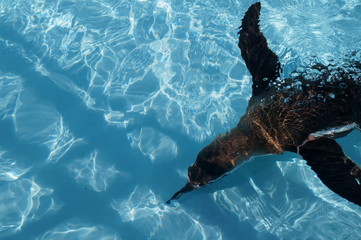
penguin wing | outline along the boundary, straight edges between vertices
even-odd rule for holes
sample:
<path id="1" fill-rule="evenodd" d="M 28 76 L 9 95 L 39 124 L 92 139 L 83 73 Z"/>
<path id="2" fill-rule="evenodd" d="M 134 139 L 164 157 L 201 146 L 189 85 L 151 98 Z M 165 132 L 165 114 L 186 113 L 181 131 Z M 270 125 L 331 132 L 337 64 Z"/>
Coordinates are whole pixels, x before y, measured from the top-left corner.
<path id="1" fill-rule="evenodd" d="M 326 138 L 322 138 L 307 142 L 298 148 L 298 153 L 306 160 L 308 165 L 312 168 L 323 183 L 334 192 L 344 198 L 360 206 L 361 206 L 361 168 L 357 166 L 354 162 L 345 155 L 341 147 L 334 139 Z"/>
<path id="2" fill-rule="evenodd" d="M 260 1 L 250 6 L 243 18 L 239 33 L 239 43 L 238 45 L 241 51 L 241 55 L 245 62 L 247 67 L 253 78 L 253 83 L 252 87 L 253 91 L 253 96 L 261 93 L 268 87 L 271 82 L 276 80 L 280 75 L 281 70 L 277 55 L 268 48 L 267 41 L 260 29 L 259 24 L 259 19 L 261 6 Z"/>

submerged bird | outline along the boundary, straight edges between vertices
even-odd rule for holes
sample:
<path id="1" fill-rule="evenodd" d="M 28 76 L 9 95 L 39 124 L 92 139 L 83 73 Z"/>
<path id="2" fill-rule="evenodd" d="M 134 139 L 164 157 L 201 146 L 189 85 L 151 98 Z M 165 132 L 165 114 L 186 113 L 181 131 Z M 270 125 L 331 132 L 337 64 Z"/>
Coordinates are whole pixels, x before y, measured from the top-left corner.
<path id="1" fill-rule="evenodd" d="M 259 19 L 261 6 L 259 2 L 250 6 L 244 16 L 239 34 L 239 46 L 241 54 L 252 77 L 252 96 L 245 114 L 240 120 L 236 127 L 226 134 L 219 136 L 210 144 L 200 151 L 194 164 L 188 168 L 188 182 L 182 189 L 175 193 L 168 203 L 172 200 L 177 199 L 184 193 L 194 190 L 220 179 L 252 156 L 268 154 L 281 154 L 286 151 L 298 153 L 308 164 L 326 186 L 337 194 L 354 203 L 361 206 L 361 168 L 345 155 L 341 147 L 334 139 L 346 135 L 361 124 L 361 64 L 355 61 L 351 62 L 348 67 L 337 68 L 316 64 L 308 69 L 318 73 L 311 79 L 301 72 L 293 78 L 285 79 L 280 78 L 281 67 L 277 55 L 268 48 L 267 42 L 259 27 Z"/>

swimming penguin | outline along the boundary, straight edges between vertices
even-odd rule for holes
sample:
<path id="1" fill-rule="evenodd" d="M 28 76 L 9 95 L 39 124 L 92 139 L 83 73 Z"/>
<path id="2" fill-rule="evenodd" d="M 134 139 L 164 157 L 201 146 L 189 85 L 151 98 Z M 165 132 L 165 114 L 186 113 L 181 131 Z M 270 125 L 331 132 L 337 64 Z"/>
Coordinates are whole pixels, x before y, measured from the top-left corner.
<path id="1" fill-rule="evenodd" d="M 300 73 L 293 78 L 287 79 L 280 79 L 281 68 L 277 55 L 268 48 L 267 42 L 259 26 L 259 19 L 261 6 L 259 2 L 250 6 L 243 18 L 239 33 L 239 46 L 241 54 L 252 77 L 252 95 L 245 114 L 240 120 L 236 127 L 226 134 L 219 136 L 210 144 L 200 151 L 194 164 L 188 168 L 188 182 L 182 189 L 175 193 L 167 203 L 174 199 L 178 199 L 182 194 L 209 184 L 221 178 L 252 156 L 271 154 L 281 154 L 286 151 L 298 153 L 316 173 L 322 182 L 335 193 L 356 204 L 361 206 L 361 169 L 351 159 L 346 156 L 341 147 L 334 139 L 346 135 L 361 124 L 361 64 L 357 62 L 351 62 L 349 67 L 333 68 L 318 63 L 308 69 L 318 73 L 311 79 Z"/>

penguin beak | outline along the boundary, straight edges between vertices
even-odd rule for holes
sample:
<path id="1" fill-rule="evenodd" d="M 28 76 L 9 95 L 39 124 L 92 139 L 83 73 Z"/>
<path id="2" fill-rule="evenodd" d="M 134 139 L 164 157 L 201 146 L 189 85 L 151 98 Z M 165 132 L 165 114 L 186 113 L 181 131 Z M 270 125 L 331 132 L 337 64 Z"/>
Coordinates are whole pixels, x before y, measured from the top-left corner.
<path id="1" fill-rule="evenodd" d="M 197 189 L 197 186 L 194 185 L 189 182 L 185 185 L 185 186 L 173 195 L 172 198 L 167 201 L 166 204 L 170 204 L 171 201 L 179 198 L 185 193 L 189 192 L 193 190 Z"/>

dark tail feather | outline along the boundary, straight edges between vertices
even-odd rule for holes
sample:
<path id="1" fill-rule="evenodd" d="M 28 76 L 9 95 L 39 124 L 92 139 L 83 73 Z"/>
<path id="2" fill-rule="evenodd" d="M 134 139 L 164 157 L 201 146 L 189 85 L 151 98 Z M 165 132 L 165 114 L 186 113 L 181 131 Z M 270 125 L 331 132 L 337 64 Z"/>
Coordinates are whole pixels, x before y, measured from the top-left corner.
<path id="1" fill-rule="evenodd" d="M 259 21 L 261 6 L 260 2 L 257 2 L 249 7 L 242 21 L 241 29 L 239 33 L 239 43 L 238 45 L 241 51 L 241 55 L 245 62 L 248 69 L 252 76 L 253 83 L 252 87 L 253 91 L 253 96 L 260 94 L 267 88 L 269 87 L 270 83 L 275 82 L 280 75 L 281 69 L 277 56 L 268 46 L 267 41 L 260 29 L 259 25 Z"/>
<path id="2" fill-rule="evenodd" d="M 306 142 L 305 144 L 299 147 L 298 153 L 306 160 L 308 165 L 312 168 L 323 183 L 334 192 L 349 201 L 361 206 L 361 168 L 357 166 L 354 162 L 345 155 L 341 147 L 334 139 L 324 138 L 320 138 L 315 140 Z"/>
<path id="3" fill-rule="evenodd" d="M 170 204 L 171 201 L 179 198 L 185 193 L 189 192 L 195 189 L 195 188 L 192 184 L 188 182 L 185 186 L 173 195 L 172 198 L 167 201 L 166 204 Z"/>

